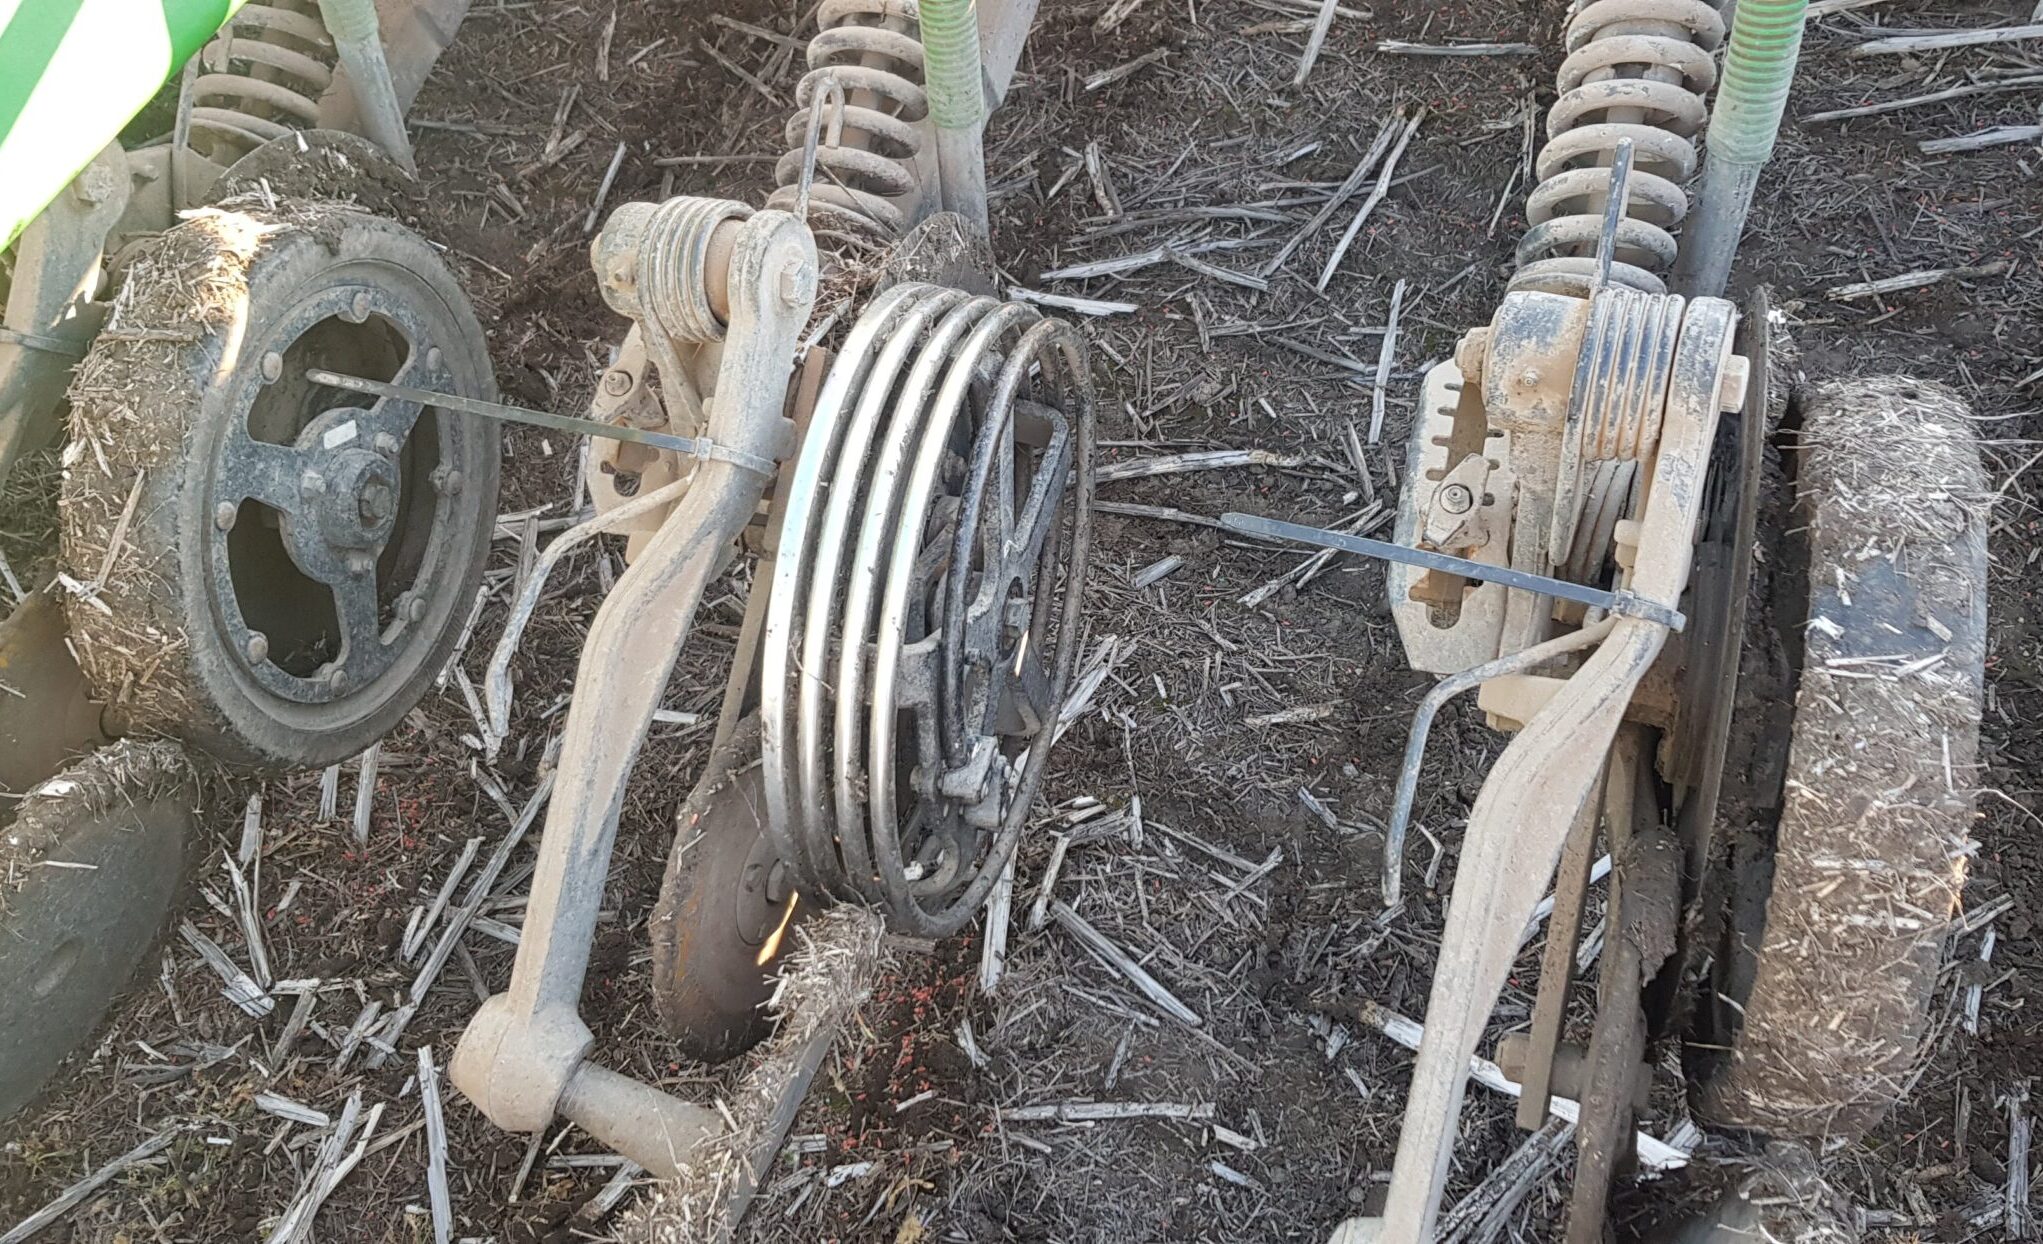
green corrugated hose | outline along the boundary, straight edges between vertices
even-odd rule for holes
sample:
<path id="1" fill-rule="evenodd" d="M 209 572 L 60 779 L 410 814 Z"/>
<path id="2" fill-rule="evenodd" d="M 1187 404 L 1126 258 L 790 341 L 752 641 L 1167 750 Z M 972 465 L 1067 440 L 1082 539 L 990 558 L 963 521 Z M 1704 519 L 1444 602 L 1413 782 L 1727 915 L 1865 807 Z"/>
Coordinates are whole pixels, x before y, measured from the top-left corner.
<path id="1" fill-rule="evenodd" d="M 984 234 L 988 228 L 981 134 L 985 115 L 978 17 L 974 0 L 921 0 L 919 8 L 920 36 L 924 50 L 924 78 L 936 134 L 940 183 L 944 209 L 961 214 Z"/>
<path id="2" fill-rule="evenodd" d="M 1698 205 L 1683 236 L 1676 276 L 1677 288 L 1690 296 L 1717 296 L 1725 289 L 1758 177 L 1772 152 L 1795 74 L 1808 0 L 1740 0 L 1706 137 L 1707 155 Z"/>

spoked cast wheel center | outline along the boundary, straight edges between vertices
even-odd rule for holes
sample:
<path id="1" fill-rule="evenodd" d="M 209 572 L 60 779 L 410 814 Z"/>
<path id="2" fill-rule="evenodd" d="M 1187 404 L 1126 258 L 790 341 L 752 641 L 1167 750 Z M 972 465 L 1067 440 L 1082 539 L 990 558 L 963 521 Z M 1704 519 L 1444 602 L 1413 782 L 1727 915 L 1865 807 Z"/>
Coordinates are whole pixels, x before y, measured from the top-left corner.
<path id="1" fill-rule="evenodd" d="M 327 704 L 389 672 L 418 634 L 429 592 L 461 575 L 462 541 L 450 538 L 456 498 L 462 485 L 447 417 L 393 397 L 358 406 L 351 395 L 306 381 L 305 370 L 320 367 L 424 389 L 454 389 L 438 340 L 448 333 L 396 290 L 365 282 L 322 289 L 276 321 L 254 349 L 259 365 L 240 370 L 207 485 L 215 519 L 207 538 L 208 589 L 215 615 L 242 672 L 269 693 L 306 705 Z"/>
<path id="2" fill-rule="evenodd" d="M 914 283 L 883 293 L 854 326 L 821 392 L 788 484 L 762 647 L 761 712 L 768 828 L 806 890 L 883 907 L 895 928 L 927 937 L 955 932 L 981 904 L 1013 851 L 1048 756 L 1056 709 L 1071 675 L 1089 532 L 1092 403 L 1082 347 L 1074 331 L 1023 306 Z"/>

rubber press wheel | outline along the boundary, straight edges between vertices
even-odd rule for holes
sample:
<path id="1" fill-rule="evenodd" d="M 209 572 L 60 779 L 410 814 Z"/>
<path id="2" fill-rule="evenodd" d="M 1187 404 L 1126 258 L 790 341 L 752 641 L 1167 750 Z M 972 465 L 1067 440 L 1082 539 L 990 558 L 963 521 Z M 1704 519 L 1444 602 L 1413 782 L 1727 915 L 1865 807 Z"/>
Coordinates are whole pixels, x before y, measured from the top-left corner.
<path id="1" fill-rule="evenodd" d="M 174 735 L 228 762 L 249 767 L 318 767 L 365 750 L 417 703 L 444 662 L 468 611 L 494 526 L 498 455 L 495 426 L 418 403 L 356 395 L 310 382 L 311 367 L 474 398 L 495 396 L 484 336 L 453 276 L 429 244 L 396 224 L 348 210 L 284 202 L 271 214 L 207 210 L 135 249 L 113 314 L 77 373 L 62 499 L 62 560 L 78 589 L 66 607 L 81 668 L 125 731 Z"/>
<path id="2" fill-rule="evenodd" d="M 1985 489 L 1978 447 L 1961 398 L 1942 386 L 1900 377 L 1825 384 L 1803 397 L 1799 427 L 1783 435 L 1795 497 L 1787 532 L 1777 533 L 1771 625 L 1795 677 L 1788 737 L 1750 733 L 1739 766 L 1781 773 L 1776 803 L 1734 834 L 1730 913 L 1688 1059 L 1696 1112 L 1715 1126 L 1785 1137 L 1849 1136 L 1871 1125 L 1897 1099 L 1918 1050 L 1949 919 L 1961 894 L 1974 795 L 1983 677 L 1986 590 Z"/>
<path id="3" fill-rule="evenodd" d="M 794 890 L 792 872 L 779 861 L 763 828 L 766 808 L 756 717 L 740 722 L 730 742 L 711 756 L 703 775 L 677 814 L 677 834 L 652 922 L 655 1000 L 664 1026 L 685 1055 L 702 1062 L 725 1062 L 763 1039 L 772 1029 L 766 1008 L 781 962 L 793 943 L 793 924 L 813 909 Z"/>
<path id="4" fill-rule="evenodd" d="M 0 1119 L 29 1102 L 71 1051 L 84 1043 L 155 943 L 184 879 L 196 832 L 197 793 L 188 764 L 174 743 L 123 740 L 106 747 L 29 792 L 0 836 L 0 1030 Z"/>

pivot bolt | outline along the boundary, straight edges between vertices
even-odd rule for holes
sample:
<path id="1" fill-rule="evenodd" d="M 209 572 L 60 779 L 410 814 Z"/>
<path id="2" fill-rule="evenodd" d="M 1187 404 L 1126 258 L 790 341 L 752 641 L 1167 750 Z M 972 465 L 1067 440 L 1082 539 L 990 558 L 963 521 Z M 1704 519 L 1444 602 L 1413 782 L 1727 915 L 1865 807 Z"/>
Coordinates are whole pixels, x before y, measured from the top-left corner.
<path id="1" fill-rule="evenodd" d="M 373 444 L 378 451 L 387 455 L 396 455 L 403 445 L 396 436 L 388 432 L 377 432 L 373 439 Z"/>
<path id="2" fill-rule="evenodd" d="M 308 470 L 301 475 L 300 486 L 302 491 L 314 494 L 323 494 L 326 490 L 326 482 L 324 478 L 318 471 Z"/>
<path id="3" fill-rule="evenodd" d="M 368 574 L 374 568 L 375 560 L 371 555 L 365 552 L 356 552 L 348 555 L 346 562 L 347 568 L 351 574 L 359 576 Z"/>
<path id="4" fill-rule="evenodd" d="M 269 641 L 264 633 L 254 632 L 250 636 L 247 642 L 245 651 L 248 659 L 252 664 L 260 665 L 267 661 L 269 650 Z"/>
<path id="5" fill-rule="evenodd" d="M 632 378 L 629 373 L 622 369 L 611 369 L 605 373 L 602 382 L 603 393 L 614 397 L 626 395 L 632 387 Z"/>
<path id="6" fill-rule="evenodd" d="M 816 277 L 813 267 L 801 256 L 793 256 L 782 266 L 779 276 L 779 293 L 783 303 L 790 307 L 798 306 L 814 297 Z"/>
<path id="7" fill-rule="evenodd" d="M 1457 515 L 1465 514 L 1472 508 L 1474 501 L 1472 492 L 1465 484 L 1453 483 L 1442 488 L 1437 496 L 1441 508 L 1447 513 Z"/>
<path id="8" fill-rule="evenodd" d="M 283 360 L 281 354 L 275 351 L 265 352 L 260 361 L 260 371 L 265 382 L 275 382 L 281 377 L 283 366 Z"/>
<path id="9" fill-rule="evenodd" d="M 351 322 L 358 323 L 366 322 L 371 310 L 371 300 L 369 294 L 365 291 L 360 291 L 355 295 L 350 304 L 347 317 Z"/>
<path id="10" fill-rule="evenodd" d="M 214 518 L 214 522 L 217 529 L 222 532 L 229 532 L 234 528 L 238 515 L 237 507 L 231 502 L 223 501 L 216 506 Z"/>

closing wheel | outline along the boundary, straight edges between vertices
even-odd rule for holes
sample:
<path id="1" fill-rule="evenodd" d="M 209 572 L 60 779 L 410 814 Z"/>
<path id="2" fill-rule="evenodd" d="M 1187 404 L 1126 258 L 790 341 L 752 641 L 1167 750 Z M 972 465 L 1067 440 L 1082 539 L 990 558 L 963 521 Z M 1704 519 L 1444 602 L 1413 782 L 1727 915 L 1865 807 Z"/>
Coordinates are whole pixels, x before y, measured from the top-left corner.
<path id="1" fill-rule="evenodd" d="M 1794 472 L 1796 546 L 1787 537 L 1777 555 L 1772 623 L 1798 676 L 1775 821 L 1758 808 L 1733 849 L 1729 921 L 1689 1063 L 1697 1113 L 1716 1126 L 1798 1137 L 1849 1135 L 1869 1127 L 1896 1099 L 1916 1054 L 1948 921 L 1962 890 L 1982 702 L 1986 588 L 1985 489 L 1978 448 L 1961 399 L 1941 385 L 1884 378 L 1826 384 L 1804 398 L 1800 428 L 1785 440 Z M 1779 738 L 1747 733 L 1747 753 L 1778 749 Z M 1732 757 L 1749 770 L 1764 756 Z"/>
<path id="2" fill-rule="evenodd" d="M 769 833 L 811 894 L 883 907 L 892 931 L 929 938 L 953 934 L 976 914 L 1013 854 L 1056 736 L 1055 719 L 1074 669 L 1091 528 L 1093 408 L 1083 344 L 1076 331 L 1023 305 L 913 282 L 882 292 L 852 327 L 820 391 L 799 453 L 789 472 L 761 648 L 761 713 Z"/>
<path id="3" fill-rule="evenodd" d="M 127 741 L 113 743 L 29 792 L 0 838 L 0 1000 L 0 1119 L 28 1103 L 68 1054 L 85 1042 L 155 942 L 185 876 L 188 851 L 196 840 L 197 793 L 190 768 L 175 743 Z"/>
<path id="4" fill-rule="evenodd" d="M 110 320 L 77 374 L 62 507 L 62 555 L 68 574 L 84 586 L 67 607 L 82 670 L 127 731 L 172 734 L 236 765 L 321 766 L 365 750 L 415 705 L 447 657 L 472 596 L 494 527 L 498 459 L 495 427 L 408 401 L 364 398 L 310 384 L 304 374 L 315 367 L 487 399 L 495 389 L 482 331 L 452 275 L 429 244 L 397 225 L 348 210 L 287 204 L 269 216 L 208 210 L 138 248 Z"/>
<path id="5" fill-rule="evenodd" d="M 677 815 L 677 833 L 652 922 L 655 1002 L 665 1028 L 688 1057 L 713 1064 L 735 1056 L 767 1036 L 772 1024 L 765 1008 L 797 917 L 808 913 L 794 889 L 793 874 L 776 856 L 764 827 L 765 810 L 756 718 L 741 721 L 729 743 L 712 755 L 701 778 Z"/>

